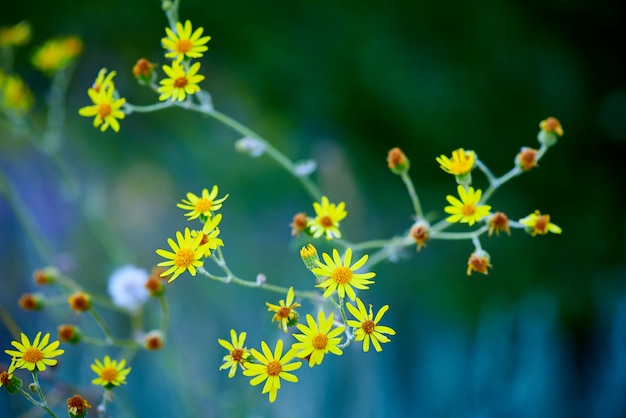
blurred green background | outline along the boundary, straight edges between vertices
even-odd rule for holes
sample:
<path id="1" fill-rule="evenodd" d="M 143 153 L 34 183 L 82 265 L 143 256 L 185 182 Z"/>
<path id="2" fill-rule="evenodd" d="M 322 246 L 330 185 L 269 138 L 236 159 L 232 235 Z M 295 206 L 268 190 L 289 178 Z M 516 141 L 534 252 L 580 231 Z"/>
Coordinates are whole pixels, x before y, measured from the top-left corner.
<path id="1" fill-rule="evenodd" d="M 381 353 L 362 353 L 355 343 L 341 357 L 325 359 L 321 368 L 301 368 L 299 384 L 284 384 L 274 405 L 242 376 L 230 380 L 218 370 L 224 351 L 217 343 L 232 328 L 248 331 L 248 347 L 279 338 L 264 301 L 278 302 L 276 294 L 230 286 L 184 275 L 167 288 L 172 327 L 163 351 L 137 354 L 127 385 L 118 391 L 110 416 L 300 417 L 335 416 L 379 417 L 384 416 L 624 416 L 626 412 L 626 287 L 625 239 L 626 75 L 623 22 L 626 7 L 620 2 L 515 1 L 429 2 L 267 1 L 263 2 L 183 0 L 179 14 L 212 35 L 201 69 L 217 109 L 249 125 L 294 160 L 314 158 L 320 166 L 314 177 L 332 201 L 345 201 L 349 215 L 341 224 L 346 238 L 352 242 L 396 236 L 410 226 L 412 207 L 401 180 L 388 171 L 385 160 L 388 149 L 399 145 L 412 161 L 411 174 L 426 212 L 441 219 L 446 195 L 454 192 L 454 180 L 440 170 L 434 158 L 460 147 L 474 149 L 497 176 L 507 172 L 521 146 L 537 147 L 538 122 L 551 115 L 561 120 L 566 134 L 534 170 L 512 181 L 494 195 L 491 205 L 517 220 L 538 208 L 563 229 L 563 234 L 533 237 L 516 230 L 509 236 L 481 239 L 494 264 L 488 276 L 464 274 L 472 243 L 433 241 L 419 253 L 409 247 L 396 262 L 376 265 L 377 283 L 366 296 L 375 308 L 390 304 L 385 319 L 398 333 Z M 136 84 L 130 70 L 139 57 L 166 64 L 160 44 L 166 22 L 158 1 L 48 2 L 38 0 L 4 5 L 0 26 L 28 19 L 34 30 L 32 42 L 16 54 L 15 68 L 37 94 L 33 118 L 44 122 L 48 81 L 27 62 L 35 47 L 54 35 L 79 35 L 85 46 L 69 89 L 66 130 L 61 152 L 80 188 L 72 195 L 51 160 L 24 137 L 0 130 L 0 167 L 30 211 L 49 248 L 49 258 L 38 255 L 6 200 L 0 198 L 0 257 L 3 267 L 0 304 L 27 334 L 55 330 L 59 320 L 91 328 L 90 318 L 68 313 L 63 306 L 40 313 L 22 312 L 15 303 L 20 294 L 36 290 L 29 277 L 34 269 L 55 263 L 89 290 L 105 292 L 109 274 L 125 262 L 148 269 L 161 260 L 153 251 L 187 223 L 174 204 L 187 194 L 218 183 L 221 194 L 228 193 L 221 230 L 227 259 L 237 275 L 252 279 L 261 271 L 271 283 L 305 289 L 314 285 L 299 259 L 298 248 L 306 242 L 289 237 L 291 217 L 300 210 L 313 214 L 310 198 L 294 179 L 267 158 L 252 159 L 233 150 L 237 135 L 210 119 L 176 109 L 150 114 L 134 114 L 121 121 L 121 133 L 101 133 L 76 111 L 89 102 L 86 92 L 101 67 L 117 71 L 116 87 L 131 104 L 154 104 L 157 95 Z M 116 351 L 68 345 L 57 375 L 99 403 L 89 367 L 95 356 L 116 355 Z M 3 393 L 0 397 L 1 416 L 16 416 L 28 409 L 26 402 Z M 125 318 L 112 315 L 108 318 L 123 335 Z M 0 344 L 7 349 L 12 335 L 2 326 Z M 96 219 L 97 229 L 85 220 L 82 206 Z M 117 244 L 104 246 L 96 235 L 107 236 Z M 485 187 L 485 179 L 475 173 L 475 186 Z"/>

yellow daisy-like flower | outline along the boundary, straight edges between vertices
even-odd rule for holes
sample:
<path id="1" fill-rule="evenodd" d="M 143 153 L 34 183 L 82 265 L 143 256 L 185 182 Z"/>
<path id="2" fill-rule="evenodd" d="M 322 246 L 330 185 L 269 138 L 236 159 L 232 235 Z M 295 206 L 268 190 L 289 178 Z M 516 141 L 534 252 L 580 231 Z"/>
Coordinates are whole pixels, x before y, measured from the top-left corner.
<path id="1" fill-rule="evenodd" d="M 25 21 L 22 21 L 13 26 L 9 27 L 0 27 L 0 47 L 5 46 L 18 46 L 26 44 L 30 40 L 31 34 L 31 27 L 29 23 Z"/>
<path id="2" fill-rule="evenodd" d="M 390 306 L 387 305 L 383 306 L 374 317 L 371 303 L 369 306 L 369 313 L 366 309 L 362 301 L 358 298 L 356 299 L 357 307 L 356 307 L 347 302 L 346 306 L 356 320 L 348 320 L 347 324 L 355 329 L 355 341 L 363 341 L 363 352 L 369 351 L 370 341 L 377 352 L 382 351 L 381 343 L 385 343 L 390 342 L 390 339 L 382 334 L 395 335 L 395 330 L 387 326 L 382 326 L 378 324 Z"/>
<path id="3" fill-rule="evenodd" d="M 217 214 L 217 215 L 206 221 L 202 230 L 203 231 L 192 231 L 192 237 L 194 237 L 198 234 L 203 235 L 199 245 L 205 247 L 205 251 L 204 256 L 206 258 L 210 257 L 212 250 L 214 250 L 218 247 L 224 246 L 223 242 L 218 236 L 220 233 L 220 229 L 217 227 L 222 218 L 222 214 Z"/>
<path id="4" fill-rule="evenodd" d="M 452 152 L 452 157 L 450 158 L 444 155 L 436 158 L 436 160 L 440 165 L 440 167 L 446 172 L 455 175 L 463 175 L 468 173 L 473 169 L 475 162 L 475 151 L 465 151 L 462 147 Z"/>
<path id="5" fill-rule="evenodd" d="M 107 354 L 102 362 L 96 358 L 94 362 L 91 366 L 92 371 L 98 375 L 98 377 L 92 380 L 92 384 L 96 385 L 100 385 L 108 389 L 118 386 L 122 384 L 126 384 L 126 378 L 132 369 L 130 367 L 124 368 L 126 364 L 126 360 L 122 358 L 119 362 L 116 360 L 111 360 Z"/>
<path id="6" fill-rule="evenodd" d="M 32 63 L 34 67 L 45 73 L 52 73 L 60 70 L 68 66 L 74 58 L 75 58 L 82 52 L 83 44 L 81 39 L 75 36 L 56 38 L 48 40 L 45 44 L 36 51 L 32 59 Z"/>
<path id="7" fill-rule="evenodd" d="M 309 220 L 309 228 L 315 239 L 325 235 L 328 240 L 332 239 L 333 237 L 340 238 L 341 234 L 339 228 L 339 222 L 347 216 L 347 212 L 345 210 L 345 202 L 341 202 L 337 205 L 331 204 L 326 196 L 321 197 L 321 203 L 315 202 L 312 204 L 316 213 L 316 217 Z"/>
<path id="8" fill-rule="evenodd" d="M 0 81 L 3 81 L 0 85 L 0 107 L 11 111 L 18 116 L 23 116 L 31 109 L 34 103 L 34 96 L 30 89 L 18 75 L 10 75 L 2 80 L 2 76 L 0 73 Z"/>
<path id="9" fill-rule="evenodd" d="M 168 77 L 160 81 L 161 86 L 156 90 L 160 93 L 159 100 L 164 101 L 170 99 L 177 101 L 183 101 L 188 96 L 196 93 L 201 90 L 197 83 L 201 82 L 205 78 L 202 74 L 197 74 L 200 68 L 200 62 L 193 63 L 188 70 L 178 61 L 174 61 L 171 66 L 163 65 L 162 68 Z"/>
<path id="10" fill-rule="evenodd" d="M 125 113 L 121 109 L 126 101 L 125 98 L 114 98 L 115 91 L 111 81 L 111 86 L 108 88 L 103 88 L 98 91 L 93 88 L 88 89 L 88 94 L 94 105 L 82 107 L 79 111 L 79 115 L 87 117 L 95 116 L 94 123 L 94 127 L 99 127 L 102 132 L 111 127 L 115 132 L 119 132 L 120 127 L 118 119 L 124 119 Z"/>
<path id="11" fill-rule="evenodd" d="M 347 295 L 353 301 L 356 297 L 353 287 L 362 290 L 367 290 L 369 284 L 375 283 L 369 279 L 375 276 L 375 272 L 361 273 L 355 273 L 355 271 L 363 266 L 367 262 L 368 254 L 361 257 L 357 262 L 350 266 L 352 258 L 352 248 L 347 248 L 343 263 L 340 257 L 337 249 L 333 249 L 333 259 L 326 253 L 321 254 L 326 265 L 319 260 L 315 260 L 319 267 L 310 270 L 318 276 L 328 278 L 315 287 L 325 288 L 324 297 L 326 298 L 332 295 L 336 290 L 341 300 Z"/>
<path id="12" fill-rule="evenodd" d="M 280 300 L 278 305 L 272 304 L 265 302 L 268 307 L 268 311 L 275 312 L 275 314 L 272 319 L 272 322 L 277 321 L 279 328 L 281 327 L 286 334 L 288 325 L 298 319 L 297 313 L 293 310 L 301 305 L 294 301 L 295 294 L 292 286 L 290 287 L 285 300 Z"/>
<path id="13" fill-rule="evenodd" d="M 561 234 L 562 230 L 559 226 L 550 222 L 550 216 L 546 214 L 547 215 L 542 215 L 538 209 L 535 212 L 522 219 L 519 220 L 519 222 L 527 227 L 527 231 L 533 236 L 540 234 L 546 234 L 550 232 L 557 234 Z"/>
<path id="14" fill-rule="evenodd" d="M 453 206 L 445 206 L 444 211 L 452 216 L 446 217 L 446 221 L 452 223 L 458 222 L 467 223 L 471 226 L 485 217 L 488 216 L 491 206 L 487 205 L 478 205 L 482 195 L 482 191 L 479 189 L 475 191 L 473 187 L 468 187 L 467 192 L 462 185 L 457 185 L 457 191 L 461 200 L 451 195 L 446 196 L 447 201 Z"/>
<path id="15" fill-rule="evenodd" d="M 265 381 L 262 393 L 269 393 L 269 401 L 273 403 L 281 386 L 281 379 L 291 382 L 298 382 L 298 377 L 289 372 L 295 371 L 301 367 L 302 363 L 299 361 L 290 363 L 296 353 L 292 350 L 287 351 L 284 356 L 282 355 L 283 347 L 283 341 L 279 339 L 276 344 L 273 354 L 265 341 L 261 341 L 262 353 L 253 348 L 250 352 L 259 363 L 249 363 L 243 372 L 244 376 L 253 377 L 250 382 L 251 386 L 256 386 Z"/>
<path id="16" fill-rule="evenodd" d="M 316 323 L 313 317 L 308 313 L 306 317 L 308 326 L 298 323 L 297 328 L 304 334 L 295 334 L 293 335 L 299 342 L 293 344 L 291 349 L 297 351 L 296 356 L 302 358 L 308 358 L 310 367 L 321 364 L 325 354 L 329 352 L 336 355 L 343 355 L 342 351 L 338 346 L 341 341 L 341 337 L 337 337 L 345 330 L 345 326 L 340 326 L 331 330 L 334 320 L 334 316 L 332 312 L 326 319 L 324 312 L 320 310 Z"/>
<path id="17" fill-rule="evenodd" d="M 233 378 L 239 365 L 244 371 L 246 367 L 244 364 L 250 355 L 248 349 L 244 347 L 244 344 L 247 333 L 242 331 L 238 337 L 235 330 L 231 329 L 230 333 L 231 339 L 231 343 L 223 339 L 218 339 L 218 343 L 227 350 L 230 352 L 223 357 L 224 365 L 223 363 L 218 370 L 229 369 L 228 378 Z"/>
<path id="18" fill-rule="evenodd" d="M 190 220 L 191 220 L 201 217 L 208 219 L 214 211 L 218 210 L 222 207 L 222 203 L 230 196 L 228 194 L 221 198 L 217 198 L 218 192 L 218 186 L 214 185 L 212 188 L 210 194 L 207 188 L 202 190 L 201 196 L 198 196 L 192 193 L 187 193 L 187 199 L 183 199 L 181 203 L 177 204 L 177 207 L 186 210 L 190 211 L 184 215 Z"/>
<path id="19" fill-rule="evenodd" d="M 201 37 L 203 31 L 202 27 L 197 28 L 192 34 L 192 27 L 191 23 L 188 19 L 184 25 L 179 22 L 176 23 L 176 32 L 172 31 L 168 26 L 165 30 L 167 37 L 162 38 L 162 44 L 165 49 L 169 51 L 165 55 L 166 58 L 177 59 L 181 59 L 185 57 L 192 58 L 200 58 L 208 48 L 205 44 L 212 38 L 208 36 Z"/>
<path id="20" fill-rule="evenodd" d="M 171 266 L 160 274 L 161 278 L 172 274 L 168 281 L 171 282 L 184 272 L 188 271 L 192 276 L 196 276 L 196 268 L 203 266 L 203 258 L 206 251 L 206 245 L 200 245 L 203 235 L 198 233 L 194 238 L 189 228 L 185 228 L 184 235 L 179 231 L 176 232 L 176 242 L 170 238 L 167 240 L 173 252 L 157 249 L 155 253 L 169 260 L 158 263 L 158 266 Z"/>
<path id="21" fill-rule="evenodd" d="M 64 353 L 64 349 L 58 349 L 60 342 L 56 340 L 49 344 L 50 333 L 45 334 L 41 339 L 41 332 L 38 332 L 32 344 L 24 333 L 21 333 L 21 342 L 13 341 L 10 343 L 18 350 L 5 350 L 5 353 L 16 359 L 15 368 L 19 368 L 26 369 L 30 371 L 42 371 L 46 370 L 46 366 L 53 366 L 57 364 L 57 359 L 52 359 Z"/>

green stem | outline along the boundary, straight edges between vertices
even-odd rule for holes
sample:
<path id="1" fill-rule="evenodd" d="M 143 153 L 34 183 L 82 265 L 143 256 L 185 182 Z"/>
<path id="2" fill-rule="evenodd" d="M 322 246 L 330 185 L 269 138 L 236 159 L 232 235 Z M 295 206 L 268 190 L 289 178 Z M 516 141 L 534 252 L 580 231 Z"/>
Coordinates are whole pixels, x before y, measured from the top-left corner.
<path id="1" fill-rule="evenodd" d="M 299 180 L 314 200 L 320 200 L 322 194 L 316 185 L 307 177 L 300 176 L 296 173 L 294 163 L 254 131 L 239 122 L 220 112 L 215 110 L 208 111 L 201 107 L 193 106 L 191 109 L 198 111 L 214 118 L 235 131 L 246 137 L 249 137 L 261 142 L 265 148 L 265 153 L 275 160 L 281 166 Z"/>
<path id="2" fill-rule="evenodd" d="M 48 407 L 46 400 L 41 389 L 40 384 L 38 380 L 37 373 L 36 371 L 32 371 L 33 379 L 33 381 L 35 385 L 36 390 L 41 401 L 39 404 L 48 414 L 54 418 L 56 418 L 56 416 L 52 410 Z"/>
<path id="3" fill-rule="evenodd" d="M 474 231 L 468 232 L 439 232 L 430 236 L 431 239 L 454 240 L 472 239 L 488 231 L 489 227 L 488 225 L 483 225 L 482 227 Z"/>
<path id="4" fill-rule="evenodd" d="M 92 316 L 104 334 L 105 336 L 105 341 L 110 345 L 112 345 L 114 341 L 115 340 L 108 327 L 96 310 L 92 307 L 89 311 Z"/>
<path id="5" fill-rule="evenodd" d="M 286 295 L 289 289 L 285 287 L 264 283 L 260 284 L 255 281 L 244 280 L 231 273 L 226 276 L 217 276 L 210 273 L 201 267 L 196 270 L 204 276 L 223 283 L 232 283 L 243 287 L 264 289 L 269 291 Z M 312 291 L 306 291 L 294 290 L 294 294 L 300 298 L 307 299 L 314 301 L 318 300 L 320 297 L 319 293 Z"/>
<path id="6" fill-rule="evenodd" d="M 169 325 L 169 311 L 167 301 L 164 295 L 160 295 L 159 300 L 162 312 L 161 317 L 160 330 L 163 334 L 165 336 Z"/>
<path id="7" fill-rule="evenodd" d="M 409 176 L 407 171 L 402 171 L 401 177 L 407 189 L 413 205 L 416 215 L 418 219 L 423 219 L 423 213 L 418 195 L 411 179 Z"/>
<path id="8" fill-rule="evenodd" d="M 41 258 L 45 260 L 51 258 L 51 252 L 49 248 L 49 245 L 37 227 L 34 219 L 26 205 L 14 190 L 9 181 L 4 174 L 2 170 L 0 170 L 0 190 L 5 196 L 9 205 L 13 208 L 14 214 L 26 234 L 30 239 Z"/>
<path id="9" fill-rule="evenodd" d="M 169 108 L 173 106 L 173 102 L 169 101 L 163 101 L 165 102 L 160 102 L 150 105 L 140 106 L 142 105 L 133 105 L 129 103 L 125 103 L 124 106 L 125 114 L 129 115 L 135 112 L 140 113 L 147 113 L 160 110 Z"/>

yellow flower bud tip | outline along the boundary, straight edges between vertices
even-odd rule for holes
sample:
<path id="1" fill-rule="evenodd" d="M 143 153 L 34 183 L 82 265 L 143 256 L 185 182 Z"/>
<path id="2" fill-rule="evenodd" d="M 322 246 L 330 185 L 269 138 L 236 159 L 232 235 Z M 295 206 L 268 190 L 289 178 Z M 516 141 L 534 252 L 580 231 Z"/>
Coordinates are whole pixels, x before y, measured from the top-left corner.
<path id="1" fill-rule="evenodd" d="M 401 149 L 397 147 L 391 149 L 388 153 L 387 160 L 388 166 L 393 173 L 397 174 L 401 174 L 407 171 L 410 167 L 410 163 L 408 159 Z"/>
<path id="2" fill-rule="evenodd" d="M 488 268 L 493 267 L 490 263 L 490 257 L 488 253 L 482 250 L 479 250 L 471 254 L 468 260 L 467 275 L 471 275 L 473 271 L 487 275 L 488 273 Z"/>
<path id="3" fill-rule="evenodd" d="M 516 155 L 515 161 L 516 165 L 522 169 L 523 171 L 527 171 L 534 167 L 538 166 L 536 159 L 536 155 L 538 151 L 535 149 L 526 147 L 522 147 L 520 152 Z"/>
<path id="4" fill-rule="evenodd" d="M 540 122 L 539 126 L 542 131 L 549 133 L 551 132 L 554 133 L 560 137 L 562 137 L 564 133 L 563 129 L 559 121 L 554 117 L 548 117 L 548 118 Z"/>
<path id="5" fill-rule="evenodd" d="M 308 270 L 312 270 L 314 268 L 318 267 L 316 262 L 319 258 L 316 248 L 310 243 L 308 245 L 303 247 L 300 251 L 300 256 L 305 265 Z"/>

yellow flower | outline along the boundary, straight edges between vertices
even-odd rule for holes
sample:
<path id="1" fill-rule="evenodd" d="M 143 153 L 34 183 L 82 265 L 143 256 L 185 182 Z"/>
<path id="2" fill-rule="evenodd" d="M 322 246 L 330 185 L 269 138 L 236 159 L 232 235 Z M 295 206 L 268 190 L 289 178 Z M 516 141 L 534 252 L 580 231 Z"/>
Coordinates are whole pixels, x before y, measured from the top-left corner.
<path id="1" fill-rule="evenodd" d="M 347 212 L 345 210 L 345 203 L 341 202 L 337 205 L 331 204 L 326 196 L 321 197 L 321 204 L 317 202 L 312 203 L 317 216 L 309 222 L 310 231 L 315 239 L 325 235 L 328 240 L 332 239 L 334 237 L 340 239 L 341 235 L 339 228 L 339 222 L 347 216 Z"/>
<path id="2" fill-rule="evenodd" d="M 158 263 L 158 266 L 171 266 L 160 274 L 161 278 L 172 274 L 168 281 L 171 282 L 181 274 L 187 270 L 192 276 L 196 276 L 196 268 L 203 266 L 202 259 L 206 250 L 206 245 L 200 245 L 203 235 L 198 233 L 195 237 L 191 237 L 191 232 L 189 228 L 185 228 L 184 235 L 179 231 L 176 232 L 176 236 L 177 242 L 170 238 L 167 240 L 173 252 L 157 249 L 155 253 L 169 260 Z"/>
<path id="3" fill-rule="evenodd" d="M 331 312 L 329 317 L 325 319 L 325 313 L 321 310 L 318 314 L 317 324 L 309 313 L 306 317 L 308 326 L 298 323 L 297 328 L 304 334 L 295 334 L 293 335 L 299 342 L 293 344 L 291 349 L 297 351 L 296 356 L 302 358 L 308 358 L 310 367 L 321 364 L 325 354 L 329 352 L 336 355 L 343 355 L 342 351 L 338 346 L 341 340 L 339 336 L 344 330 L 346 326 L 340 326 L 331 330 L 334 320 L 334 316 Z"/>
<path id="4" fill-rule="evenodd" d="M 352 256 L 352 248 L 347 248 L 343 263 L 340 257 L 337 249 L 333 249 L 333 259 L 326 253 L 322 254 L 325 264 L 318 260 L 315 260 L 319 267 L 312 269 L 312 272 L 318 276 L 320 276 L 328 278 L 315 287 L 325 288 L 324 297 L 326 298 L 332 295 L 335 289 L 342 300 L 346 294 L 353 301 L 356 297 L 353 287 L 361 290 L 365 290 L 369 288 L 367 285 L 375 283 L 369 279 L 375 276 L 374 272 L 362 273 L 353 272 L 363 266 L 367 261 L 369 255 L 365 255 L 350 267 Z"/>
<path id="5" fill-rule="evenodd" d="M 83 44 L 81 39 L 75 36 L 56 38 L 49 40 L 35 52 L 31 61 L 34 67 L 45 73 L 52 73 L 60 70 L 68 66 L 74 58 L 76 58 L 82 51 Z"/>
<path id="6" fill-rule="evenodd" d="M 111 80 L 111 86 L 108 88 L 101 88 L 99 91 L 94 88 L 88 89 L 88 94 L 94 105 L 85 106 L 79 109 L 79 115 L 87 117 L 95 116 L 94 123 L 94 127 L 99 127 L 102 132 L 111 127 L 115 132 L 119 132 L 120 127 L 118 119 L 124 119 L 125 113 L 121 109 L 125 102 L 125 98 L 114 98 L 115 91 Z"/>
<path id="7" fill-rule="evenodd" d="M 446 217 L 446 221 L 452 223 L 456 222 L 467 223 L 471 226 L 476 222 L 489 215 L 489 211 L 492 207 L 488 205 L 478 205 L 482 195 L 482 190 L 476 190 L 475 192 L 473 187 L 469 187 L 467 191 L 465 189 L 461 184 L 456 187 L 461 201 L 455 197 L 450 195 L 446 196 L 447 201 L 453 206 L 445 206 L 444 211 L 452 216 Z"/>
<path id="8" fill-rule="evenodd" d="M 369 306 L 369 313 L 366 309 L 362 301 L 358 298 L 356 300 L 357 306 L 356 307 L 347 302 L 346 306 L 356 320 L 348 320 L 347 324 L 355 329 L 355 341 L 363 341 L 363 352 L 369 351 L 370 340 L 377 352 L 382 351 L 381 343 L 385 343 L 390 342 L 390 339 L 382 334 L 395 335 L 395 330 L 389 327 L 378 324 L 389 307 L 388 305 L 383 306 L 377 313 L 374 318 L 371 303 Z"/>
<path id="9" fill-rule="evenodd" d="M 248 349 L 244 347 L 244 344 L 247 333 L 242 331 L 238 337 L 235 330 L 231 329 L 230 333 L 231 339 L 231 343 L 223 339 L 218 339 L 218 343 L 227 350 L 230 352 L 223 357 L 224 364 L 220 366 L 219 370 L 227 369 L 230 368 L 228 375 L 229 378 L 233 378 L 239 365 L 244 371 L 245 369 L 244 363 L 250 355 Z"/>
<path id="10" fill-rule="evenodd" d="M 444 155 L 436 158 L 436 160 L 440 165 L 440 167 L 446 172 L 455 175 L 463 175 L 468 173 L 473 169 L 475 162 L 475 151 L 465 151 L 462 147 L 452 152 L 452 157 L 450 158 Z"/>
<path id="11" fill-rule="evenodd" d="M 17 359 L 15 364 L 15 368 L 19 368 L 26 369 L 32 372 L 36 370 L 41 371 L 46 370 L 46 366 L 53 366 L 57 364 L 57 359 L 52 359 L 64 353 L 64 349 L 56 349 L 60 346 L 60 341 L 54 341 L 48 345 L 50 333 L 45 334 L 41 339 L 41 332 L 38 332 L 32 344 L 24 333 L 21 333 L 21 342 L 13 341 L 10 343 L 18 350 L 5 350 L 5 353 Z"/>
<path id="12" fill-rule="evenodd" d="M 5 46 L 18 46 L 26 44 L 30 40 L 31 34 L 31 27 L 29 23 L 25 21 L 22 21 L 11 27 L 4 27 L 0 28 L 0 47 Z"/>
<path id="13" fill-rule="evenodd" d="M 298 319 L 297 313 L 293 310 L 301 305 L 294 301 L 295 294 L 292 286 L 290 287 L 285 300 L 280 300 L 278 305 L 272 304 L 265 302 L 268 307 L 268 311 L 275 312 L 275 314 L 272 319 L 272 322 L 277 321 L 279 329 L 281 327 L 286 334 L 288 325 Z"/>
<path id="14" fill-rule="evenodd" d="M 132 368 L 124 368 L 126 364 L 126 360 L 122 358 L 119 362 L 116 360 L 111 360 L 107 354 L 102 362 L 96 358 L 94 362 L 91 366 L 92 371 L 98 375 L 98 377 L 92 380 L 92 384 L 96 385 L 100 385 L 108 389 L 118 386 L 122 384 L 126 384 L 126 378 Z"/>
<path id="15" fill-rule="evenodd" d="M 256 386 L 265 381 L 262 393 L 264 394 L 269 392 L 269 401 L 274 402 L 281 385 L 280 378 L 290 382 L 298 382 L 298 377 L 289 372 L 294 371 L 300 368 L 302 364 L 301 361 L 290 363 L 294 356 L 294 351 L 290 350 L 282 357 L 283 345 L 283 341 L 279 339 L 276 344 L 274 353 L 273 354 L 265 341 L 261 341 L 262 353 L 253 348 L 250 352 L 259 363 L 249 363 L 243 372 L 244 376 L 253 377 L 250 382 L 251 386 Z"/>
<path id="16" fill-rule="evenodd" d="M 562 231 L 560 227 L 550 222 L 550 216 L 546 214 L 547 215 L 542 215 L 538 209 L 533 213 L 524 218 L 519 220 L 519 222 L 527 227 L 527 231 L 533 236 L 540 234 L 546 234 L 550 232 L 557 234 L 561 234 Z"/>
<path id="17" fill-rule="evenodd" d="M 222 218 L 222 214 L 217 214 L 216 216 L 206 221 L 202 230 L 203 231 L 192 231 L 192 237 L 194 237 L 199 233 L 202 237 L 199 245 L 205 247 L 205 251 L 204 256 L 206 258 L 210 257 L 211 251 L 217 249 L 217 247 L 224 246 L 223 241 L 217 236 L 220 234 L 220 230 L 217 226 Z"/>
<path id="18" fill-rule="evenodd" d="M 163 65 L 162 68 L 168 77 L 160 81 L 161 86 L 158 88 L 158 92 L 161 93 L 158 100 L 163 101 L 170 99 L 180 101 L 185 100 L 186 96 L 194 94 L 201 90 L 197 83 L 204 80 L 205 76 L 197 74 L 200 67 L 200 63 L 196 62 L 187 70 L 181 65 L 180 61 L 174 61 L 171 66 Z"/>
<path id="19" fill-rule="evenodd" d="M 9 110 L 18 116 L 22 116 L 27 113 L 32 108 L 34 101 L 34 97 L 31 91 L 21 78 L 17 75 L 10 75 L 5 77 L 0 86 L 0 107 Z"/>
<path id="20" fill-rule="evenodd" d="M 198 196 L 192 193 L 187 193 L 187 199 L 183 199 L 181 203 L 177 204 L 177 207 L 186 210 L 190 211 L 184 215 L 190 220 L 198 218 L 203 218 L 207 219 L 210 218 L 213 212 L 220 209 L 223 203 L 229 196 L 228 194 L 221 198 L 217 199 L 218 191 L 218 186 L 214 185 L 211 190 L 210 194 L 206 188 L 202 190 L 201 196 Z"/>
<path id="21" fill-rule="evenodd" d="M 198 28 L 192 33 L 192 27 L 191 23 L 188 19 L 183 26 L 180 22 L 176 22 L 176 32 L 172 31 L 168 26 L 165 29 L 167 37 L 162 38 L 162 44 L 165 49 L 169 51 L 165 54 L 165 58 L 180 59 L 184 57 L 193 58 L 199 58 L 204 54 L 201 54 L 209 48 L 205 44 L 212 38 L 209 36 L 201 37 L 203 30 L 202 26 Z"/>

